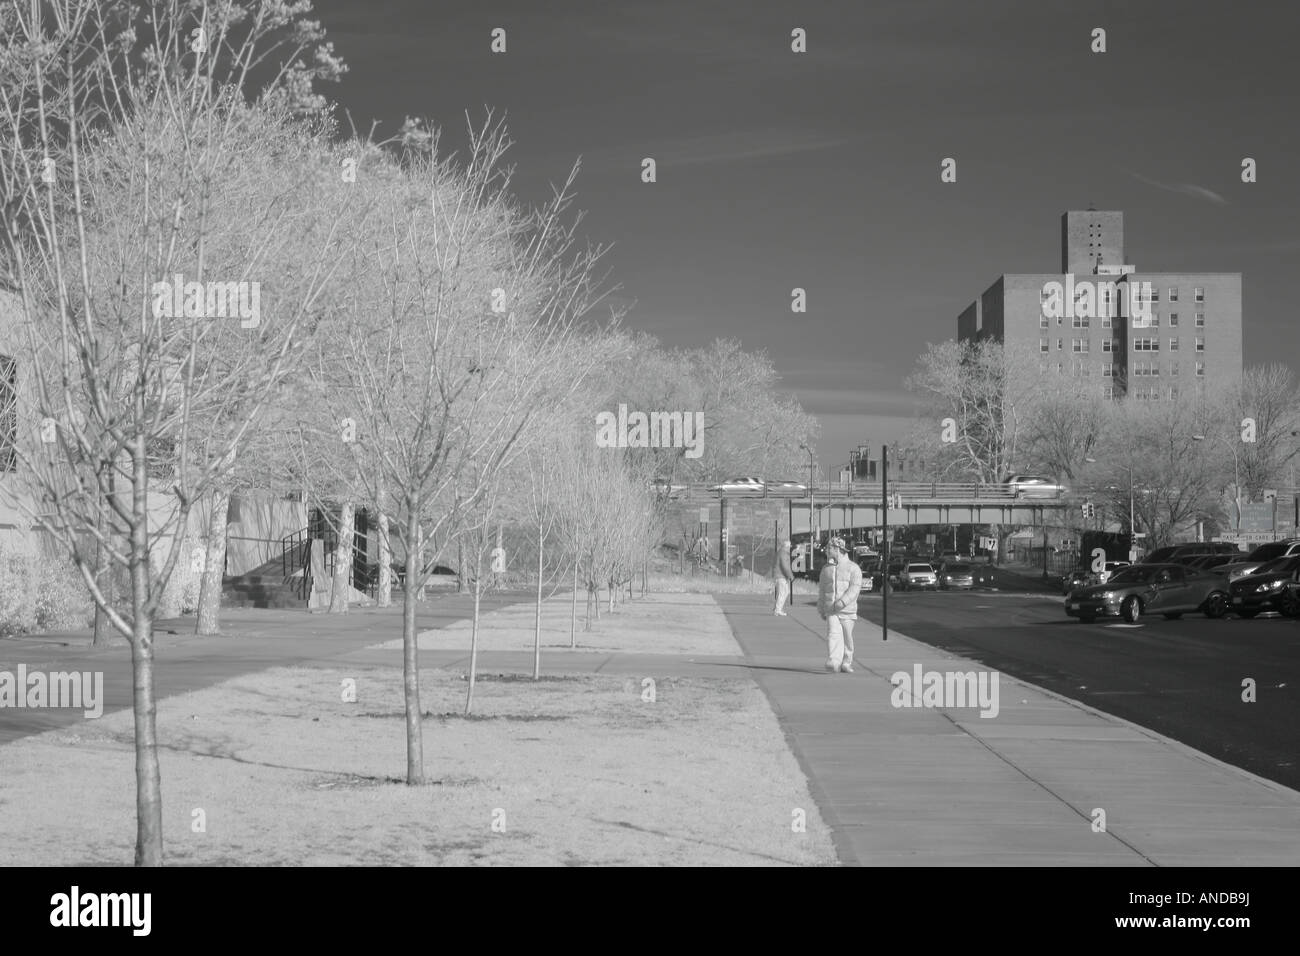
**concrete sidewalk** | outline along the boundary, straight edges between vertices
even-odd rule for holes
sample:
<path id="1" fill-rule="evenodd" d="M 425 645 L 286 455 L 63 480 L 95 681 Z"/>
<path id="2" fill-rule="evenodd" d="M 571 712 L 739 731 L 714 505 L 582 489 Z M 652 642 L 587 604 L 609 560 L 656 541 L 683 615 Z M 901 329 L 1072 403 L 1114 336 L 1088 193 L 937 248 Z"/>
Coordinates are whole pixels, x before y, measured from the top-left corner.
<path id="1" fill-rule="evenodd" d="M 864 865 L 1294 866 L 1300 863 L 1300 793 L 1222 763 L 1169 738 L 999 674 L 999 713 L 982 719 L 978 710 L 893 706 L 891 675 L 899 671 L 981 671 L 981 664 L 949 655 L 892 631 L 884 642 L 879 627 L 861 618 L 855 628 L 855 674 L 826 673 L 824 624 L 805 598 L 784 618 L 773 616 L 765 599 L 717 596 L 746 657 L 750 670 L 767 695 L 810 782 L 824 818 L 832 827 L 842 863 Z M 1094 828 L 1104 810 L 1104 832 Z"/>

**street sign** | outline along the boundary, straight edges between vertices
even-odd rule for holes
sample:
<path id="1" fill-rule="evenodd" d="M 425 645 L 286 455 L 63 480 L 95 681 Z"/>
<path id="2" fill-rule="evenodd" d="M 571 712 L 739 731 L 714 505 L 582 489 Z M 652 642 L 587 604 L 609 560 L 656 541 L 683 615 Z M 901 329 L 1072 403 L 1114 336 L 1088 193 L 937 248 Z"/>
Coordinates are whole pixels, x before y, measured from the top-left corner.
<path id="1" fill-rule="evenodd" d="M 1261 532 L 1273 530 L 1274 505 L 1271 501 L 1261 503 L 1246 503 L 1241 505 L 1240 523 L 1237 530 L 1244 532 Z"/>
<path id="2" fill-rule="evenodd" d="M 1276 489 L 1263 489 L 1263 502 L 1271 503 L 1275 501 L 1277 497 L 1277 493 Z"/>
<path id="3" fill-rule="evenodd" d="M 706 507 L 702 507 L 700 510 L 700 515 L 699 519 L 701 523 L 707 524 L 709 521 L 709 509 Z"/>

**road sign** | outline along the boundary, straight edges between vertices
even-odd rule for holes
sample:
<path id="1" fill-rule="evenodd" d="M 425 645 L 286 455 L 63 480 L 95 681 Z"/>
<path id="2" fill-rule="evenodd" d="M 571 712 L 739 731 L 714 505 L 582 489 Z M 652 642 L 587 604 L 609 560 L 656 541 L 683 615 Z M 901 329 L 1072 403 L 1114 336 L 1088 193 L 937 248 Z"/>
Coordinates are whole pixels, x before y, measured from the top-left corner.
<path id="1" fill-rule="evenodd" d="M 1277 493 L 1276 489 L 1263 489 L 1263 501 L 1269 503 L 1274 502 L 1277 497 Z"/>
<path id="2" fill-rule="evenodd" d="M 1274 508 L 1274 503 L 1269 502 L 1261 503 L 1246 503 L 1241 505 L 1240 523 L 1237 530 L 1244 532 L 1263 532 L 1273 530 Z"/>
<path id="3" fill-rule="evenodd" d="M 709 521 L 709 509 L 706 507 L 702 507 L 700 510 L 700 515 L 699 519 L 701 523 L 707 524 Z"/>

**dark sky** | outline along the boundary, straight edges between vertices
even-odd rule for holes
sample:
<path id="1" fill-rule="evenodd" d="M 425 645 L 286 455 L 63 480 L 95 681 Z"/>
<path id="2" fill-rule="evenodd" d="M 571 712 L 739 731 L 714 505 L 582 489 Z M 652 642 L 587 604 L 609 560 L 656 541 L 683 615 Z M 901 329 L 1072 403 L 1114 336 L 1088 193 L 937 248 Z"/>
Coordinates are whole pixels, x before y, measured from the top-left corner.
<path id="1" fill-rule="evenodd" d="M 1284 2 L 903 0 L 672 0 L 572 2 L 521 0 L 317 0 L 316 12 L 351 72 L 325 89 L 363 130 L 378 119 L 380 136 L 393 133 L 406 115 L 427 117 L 445 129 L 444 145 L 463 146 L 466 113 L 481 119 L 487 106 L 507 116 L 520 197 L 541 202 L 581 155 L 576 204 L 591 242 L 615 244 L 606 260 L 632 309 L 626 321 L 671 346 L 694 347 L 724 336 L 769 353 L 788 387 L 822 423 L 822 468 L 846 461 L 849 446 L 901 438 L 914 406 L 901 384 L 927 343 L 955 337 L 955 316 L 1001 273 L 1059 270 L 1059 216 L 1066 209 L 1121 209 L 1126 215 L 1127 260 L 1142 270 L 1243 272 L 1245 364 L 1294 359 L 1300 336 L 1293 306 L 1300 238 L 1295 221 L 1300 202 L 1300 6 Z M 808 292 L 808 313 L 790 313 L 790 290 L 798 285 Z M 1259 183 L 1242 184 L 1239 165 L 1246 155 L 1257 160 Z M 658 161 L 658 183 L 640 182 L 641 158 Z M 940 161 L 957 159 L 957 183 L 940 183 Z M 1090 52 L 1092 28 L 1107 29 L 1107 53 Z M 806 29 L 808 53 L 791 53 L 790 31 Z M 507 30 L 507 53 L 489 52 L 494 27 Z"/>

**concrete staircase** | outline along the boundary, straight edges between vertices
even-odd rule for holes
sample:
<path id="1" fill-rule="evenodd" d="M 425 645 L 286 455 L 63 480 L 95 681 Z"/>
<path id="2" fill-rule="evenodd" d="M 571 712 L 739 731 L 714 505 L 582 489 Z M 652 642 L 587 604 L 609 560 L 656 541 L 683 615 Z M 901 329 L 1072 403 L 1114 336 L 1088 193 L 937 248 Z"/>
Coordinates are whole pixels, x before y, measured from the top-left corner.
<path id="1" fill-rule="evenodd" d="M 243 575 L 228 575 L 223 578 L 221 606 L 228 607 L 282 608 L 306 608 L 308 604 L 307 598 L 302 596 L 303 588 L 302 570 L 297 570 L 286 579 L 283 558 L 276 558 Z"/>

